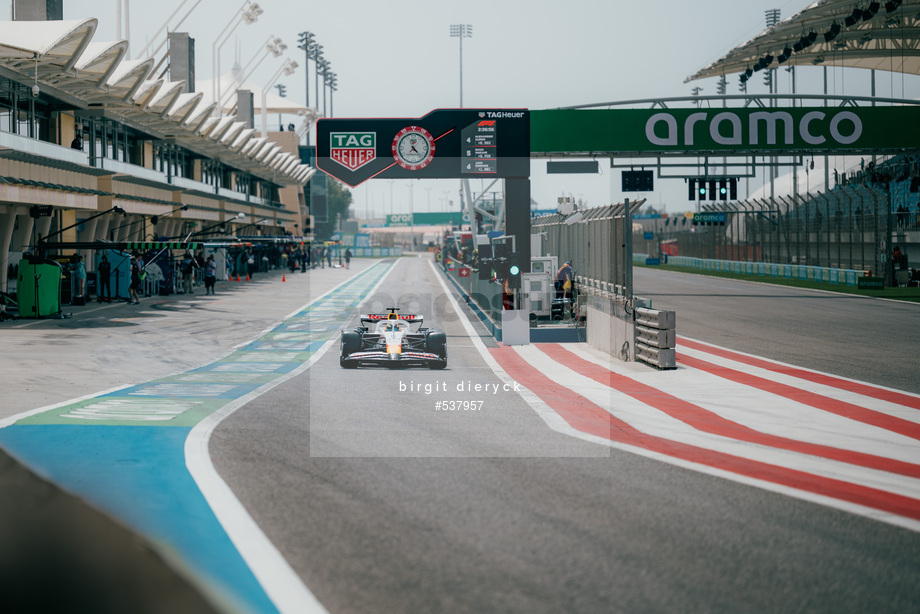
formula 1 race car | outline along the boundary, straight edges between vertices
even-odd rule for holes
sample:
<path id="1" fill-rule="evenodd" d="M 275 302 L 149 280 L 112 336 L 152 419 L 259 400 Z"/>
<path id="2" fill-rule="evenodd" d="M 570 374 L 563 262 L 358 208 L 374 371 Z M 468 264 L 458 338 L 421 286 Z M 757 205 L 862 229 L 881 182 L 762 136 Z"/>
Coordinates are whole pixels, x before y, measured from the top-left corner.
<path id="1" fill-rule="evenodd" d="M 399 315 L 397 307 L 389 307 L 387 314 L 369 314 L 361 316 L 361 326 L 342 332 L 340 365 L 345 368 L 355 368 L 361 365 L 374 365 L 395 368 L 418 366 L 427 366 L 432 369 L 443 369 L 447 366 L 446 335 L 443 331 L 422 327 L 423 317 L 418 315 Z M 420 324 L 416 331 L 411 332 L 409 324 Z M 372 331 L 367 325 L 373 325 Z"/>

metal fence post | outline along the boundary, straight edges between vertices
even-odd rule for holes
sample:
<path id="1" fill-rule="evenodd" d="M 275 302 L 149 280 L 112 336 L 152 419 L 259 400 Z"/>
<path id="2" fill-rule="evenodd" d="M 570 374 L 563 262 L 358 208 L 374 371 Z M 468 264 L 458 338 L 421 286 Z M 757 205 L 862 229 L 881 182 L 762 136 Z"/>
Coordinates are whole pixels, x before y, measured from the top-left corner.
<path id="1" fill-rule="evenodd" d="M 625 282 L 625 290 L 626 300 L 632 302 L 633 298 L 632 259 L 632 216 L 631 205 L 628 198 L 623 200 L 625 205 L 624 214 L 624 229 L 625 237 L 624 244 L 625 258 L 624 262 Z"/>

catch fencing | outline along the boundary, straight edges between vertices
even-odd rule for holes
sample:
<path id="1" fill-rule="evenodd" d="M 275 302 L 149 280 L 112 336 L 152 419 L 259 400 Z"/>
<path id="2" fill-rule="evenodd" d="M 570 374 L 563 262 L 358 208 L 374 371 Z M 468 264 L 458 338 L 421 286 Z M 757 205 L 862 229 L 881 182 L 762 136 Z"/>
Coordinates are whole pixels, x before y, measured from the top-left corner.
<path id="1" fill-rule="evenodd" d="M 839 186 L 829 192 L 740 201 L 732 203 L 705 205 L 702 210 L 725 212 L 725 225 L 694 226 L 688 218 L 662 218 L 645 221 L 645 229 L 654 239 L 636 238 L 636 252 L 655 257 L 659 255 L 741 262 L 824 267 L 828 269 L 854 270 L 891 281 L 895 271 L 908 268 L 908 260 L 892 263 L 892 250 L 896 245 L 902 253 L 916 257 L 920 235 L 920 213 L 917 206 L 917 193 L 910 193 L 910 181 L 878 185 L 858 184 Z"/>
<path id="2" fill-rule="evenodd" d="M 623 203 L 588 209 L 569 214 L 556 214 L 534 218 L 531 224 L 531 232 L 542 236 L 543 253 L 557 256 L 560 265 L 570 260 L 578 282 L 608 293 L 627 297 L 631 293 L 632 239 L 632 226 L 627 224 L 627 212 L 645 201 L 641 201 L 635 204 Z"/>

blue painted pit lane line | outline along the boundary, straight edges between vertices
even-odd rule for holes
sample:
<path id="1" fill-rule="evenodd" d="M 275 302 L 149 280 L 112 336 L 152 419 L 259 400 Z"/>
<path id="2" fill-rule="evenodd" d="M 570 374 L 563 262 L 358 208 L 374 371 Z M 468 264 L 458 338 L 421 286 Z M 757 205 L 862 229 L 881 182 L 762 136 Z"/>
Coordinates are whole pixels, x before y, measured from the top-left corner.
<path id="1" fill-rule="evenodd" d="M 325 294 L 244 346 L 217 361 L 197 369 L 27 413 L 0 423 L 0 446 L 41 475 L 133 528 L 163 551 L 178 555 L 202 583 L 245 611 L 261 613 L 325 611 L 264 536 L 213 469 L 205 450 L 210 433 L 220 421 L 250 400 L 307 369 L 333 343 L 342 323 L 380 283 L 395 263 L 382 261 Z M 251 552 L 274 554 L 274 559 L 261 569 L 262 557 Z M 208 503 L 221 500 L 220 509 Z"/>

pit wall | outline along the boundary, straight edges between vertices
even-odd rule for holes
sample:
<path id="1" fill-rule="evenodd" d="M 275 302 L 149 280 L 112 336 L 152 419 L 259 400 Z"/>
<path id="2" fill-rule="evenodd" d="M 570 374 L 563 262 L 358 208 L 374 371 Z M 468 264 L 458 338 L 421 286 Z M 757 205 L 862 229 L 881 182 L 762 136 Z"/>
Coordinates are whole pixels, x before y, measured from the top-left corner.
<path id="1" fill-rule="evenodd" d="M 478 317 L 495 340 L 509 344 L 518 344 L 519 340 L 516 336 L 503 339 L 502 322 L 509 312 L 503 310 L 501 285 L 478 279 L 475 273 L 461 277 L 459 269 L 445 269 L 439 262 L 436 267 L 460 293 L 461 297 Z M 529 327 L 529 341 L 536 343 L 544 342 L 553 343 L 584 342 L 584 329 L 579 330 L 573 327 Z M 519 311 L 515 317 L 527 318 L 526 312 Z"/>

